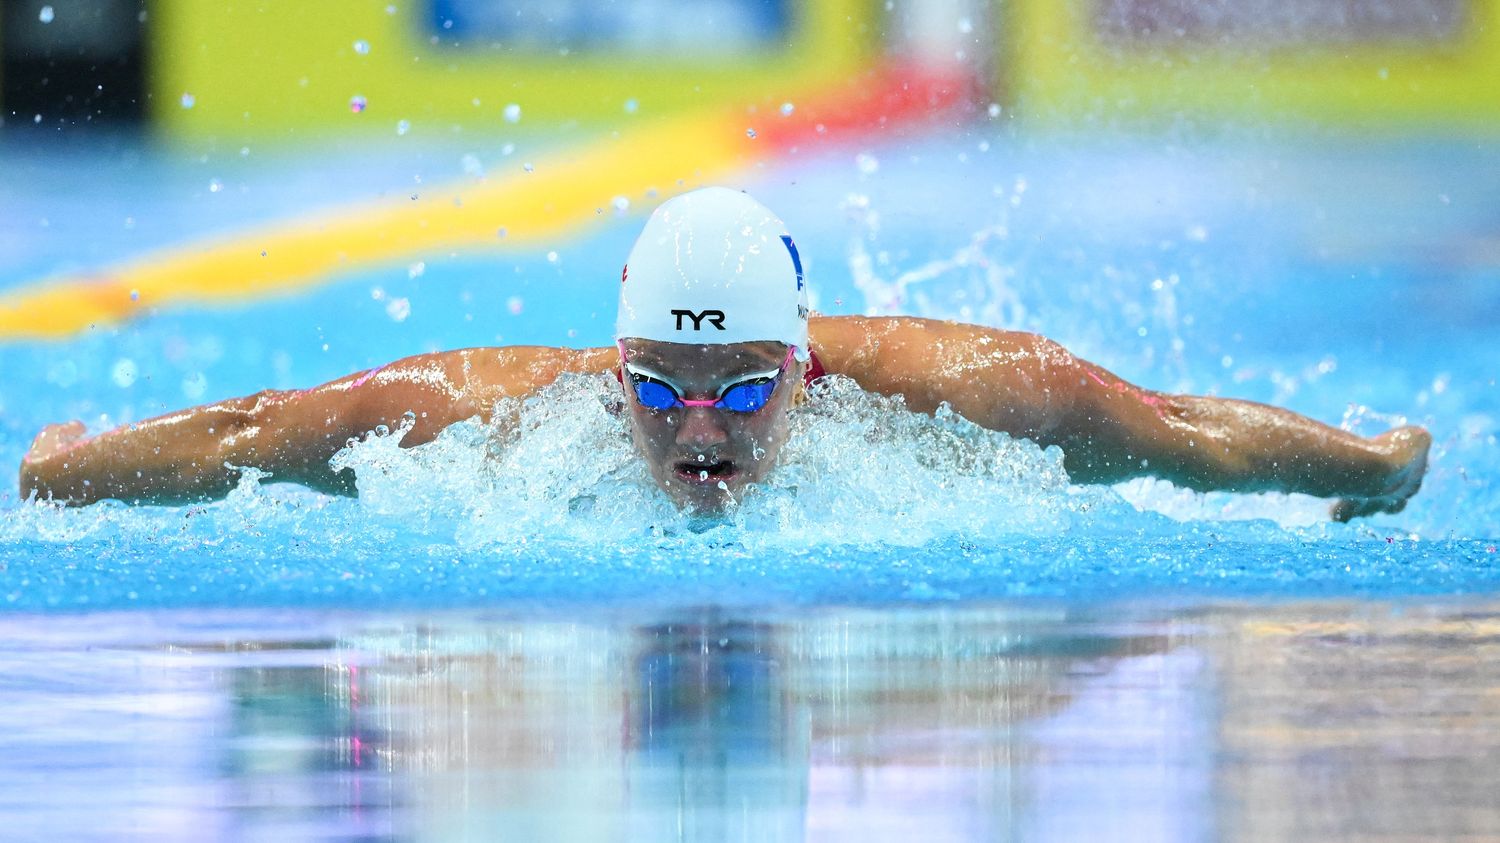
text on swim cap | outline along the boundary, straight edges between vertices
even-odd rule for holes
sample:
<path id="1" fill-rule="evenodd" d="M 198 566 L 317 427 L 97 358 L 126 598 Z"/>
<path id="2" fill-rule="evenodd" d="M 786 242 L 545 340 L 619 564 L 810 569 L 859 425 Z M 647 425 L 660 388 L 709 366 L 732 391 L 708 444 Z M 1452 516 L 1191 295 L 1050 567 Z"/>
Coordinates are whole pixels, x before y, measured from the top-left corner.
<path id="1" fill-rule="evenodd" d="M 719 310 L 707 310 L 695 313 L 694 311 L 682 309 L 672 309 L 671 314 L 676 317 L 676 330 L 683 330 L 683 317 L 689 317 L 693 323 L 693 330 L 697 331 L 701 329 L 701 323 L 706 320 L 720 331 L 726 330 L 723 323 L 726 316 L 724 312 Z"/>

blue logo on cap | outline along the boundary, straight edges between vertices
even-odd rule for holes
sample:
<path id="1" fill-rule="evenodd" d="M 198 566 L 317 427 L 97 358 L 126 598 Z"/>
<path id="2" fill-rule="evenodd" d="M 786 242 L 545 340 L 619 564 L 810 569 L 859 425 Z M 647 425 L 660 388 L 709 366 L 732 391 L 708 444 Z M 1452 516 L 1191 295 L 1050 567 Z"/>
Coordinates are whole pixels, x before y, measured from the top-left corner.
<path id="1" fill-rule="evenodd" d="M 797 290 L 802 290 L 804 286 L 803 276 L 803 270 L 798 251 L 790 235 L 784 235 L 780 236 L 789 251 L 793 262 L 797 281 Z"/>

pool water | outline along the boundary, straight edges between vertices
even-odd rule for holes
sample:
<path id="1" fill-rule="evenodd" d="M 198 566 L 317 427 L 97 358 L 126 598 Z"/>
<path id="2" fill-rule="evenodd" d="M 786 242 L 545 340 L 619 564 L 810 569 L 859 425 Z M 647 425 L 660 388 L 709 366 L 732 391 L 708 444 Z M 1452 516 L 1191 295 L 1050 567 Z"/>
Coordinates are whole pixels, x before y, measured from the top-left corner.
<path id="1" fill-rule="evenodd" d="M 822 313 L 911 313 L 1039 331 L 1146 387 L 1266 400 L 1369 435 L 1403 421 L 1428 425 L 1436 438 L 1428 481 L 1406 511 L 1341 525 L 1325 521 L 1326 502 L 1291 495 L 1200 495 L 1148 480 L 1109 489 L 1070 486 L 1057 455 L 944 414 L 927 418 L 834 380 L 799 418 L 789 459 L 724 525 L 691 524 L 657 496 L 607 408 L 609 383 L 574 377 L 518 408 L 524 424 L 510 441 L 469 423 L 418 449 L 399 448 L 400 429 L 365 439 L 338 456 L 358 474 L 361 499 L 331 500 L 248 471 L 230 500 L 205 506 L 62 510 L 0 493 L 1 820 L 21 839 L 899 839 L 1209 839 L 1475 838 L 1500 835 L 1500 815 L 1482 786 L 1496 774 L 1494 618 L 1500 579 L 1495 321 L 1500 318 L 1500 164 L 1491 145 L 1460 138 L 1347 139 L 1226 132 L 1211 139 L 1032 139 L 976 128 L 811 153 L 746 173 L 738 182 L 782 214 L 798 241 Z M 303 387 L 422 350 L 502 343 L 601 345 L 610 341 L 617 269 L 651 200 L 644 196 L 580 234 L 540 248 L 455 251 L 347 273 L 305 293 L 215 308 L 171 308 L 65 340 L 0 344 L 0 463 L 14 467 L 40 425 L 80 417 L 94 430 L 265 387 Z M 194 158 L 127 138 L 0 146 L 0 290 L 333 204 L 515 169 L 519 155 L 547 167 L 546 143 L 510 154 L 482 145 L 232 152 Z"/>

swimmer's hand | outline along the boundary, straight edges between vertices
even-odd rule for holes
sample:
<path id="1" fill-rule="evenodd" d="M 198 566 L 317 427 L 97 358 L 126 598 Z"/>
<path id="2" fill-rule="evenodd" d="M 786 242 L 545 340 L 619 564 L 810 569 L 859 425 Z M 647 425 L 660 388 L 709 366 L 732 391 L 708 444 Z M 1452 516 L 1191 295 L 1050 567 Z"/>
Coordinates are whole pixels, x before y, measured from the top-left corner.
<path id="1" fill-rule="evenodd" d="M 1381 493 L 1368 497 L 1346 497 L 1337 501 L 1330 510 L 1330 515 L 1335 521 L 1346 522 L 1354 518 L 1381 513 L 1394 513 L 1402 511 L 1411 497 L 1419 490 L 1426 470 L 1432 436 L 1426 429 L 1415 426 L 1407 426 L 1393 430 L 1374 438 L 1373 442 L 1389 455 L 1390 470 Z"/>
<path id="2" fill-rule="evenodd" d="M 87 438 L 86 428 L 81 421 L 75 420 L 65 423 L 48 425 L 41 430 L 33 441 L 21 463 L 19 488 L 21 499 L 26 499 L 34 492 L 40 497 L 47 496 L 49 492 L 42 479 L 43 467 L 53 458 L 67 451 Z"/>

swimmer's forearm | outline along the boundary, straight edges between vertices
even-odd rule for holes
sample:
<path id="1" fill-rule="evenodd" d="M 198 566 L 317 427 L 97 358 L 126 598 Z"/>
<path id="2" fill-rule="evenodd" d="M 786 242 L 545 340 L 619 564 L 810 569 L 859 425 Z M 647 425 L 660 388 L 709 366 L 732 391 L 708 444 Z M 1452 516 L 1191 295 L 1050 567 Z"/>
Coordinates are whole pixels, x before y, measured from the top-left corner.
<path id="1" fill-rule="evenodd" d="M 79 506 L 110 498 L 132 503 L 180 504 L 224 497 L 239 481 L 239 467 L 254 467 L 270 473 L 272 481 L 297 482 L 328 493 L 353 494 L 352 480 L 331 471 L 326 461 L 344 444 L 344 439 L 301 436 L 299 442 L 285 441 L 278 447 L 266 441 L 266 427 L 255 415 L 255 398 L 223 402 L 168 415 L 63 444 L 54 453 L 27 456 L 21 467 L 20 490 L 23 498 L 31 495 Z"/>
<path id="2" fill-rule="evenodd" d="M 1197 491 L 1290 492 L 1323 497 L 1374 497 L 1383 494 L 1402 461 L 1391 443 L 1363 438 L 1282 409 L 1247 401 L 1190 396 L 1163 395 L 1141 392 L 1138 406 L 1116 408 L 1124 411 L 1102 424 L 1086 423 L 1063 443 L 1066 467 L 1077 482 L 1112 483 L 1142 476 L 1158 477 Z M 1115 401 L 1132 401 L 1132 395 L 1115 395 Z"/>

